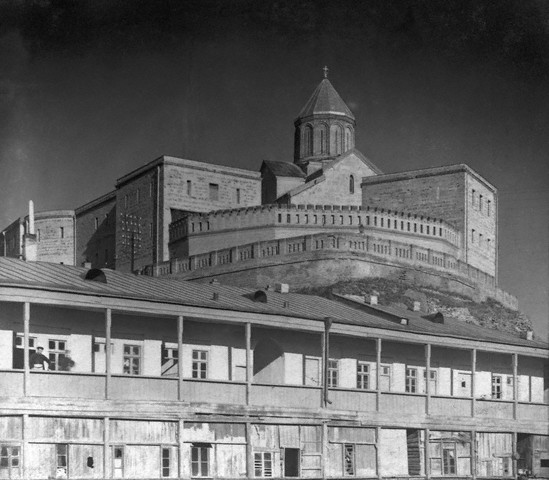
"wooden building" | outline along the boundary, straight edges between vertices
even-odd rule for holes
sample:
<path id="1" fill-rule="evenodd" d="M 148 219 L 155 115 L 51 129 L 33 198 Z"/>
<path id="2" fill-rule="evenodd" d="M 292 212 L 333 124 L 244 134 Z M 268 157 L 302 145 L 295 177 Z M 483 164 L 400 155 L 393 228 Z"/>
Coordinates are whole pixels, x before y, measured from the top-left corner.
<path id="1" fill-rule="evenodd" d="M 235 287 L 138 276 L 112 271 L 0 258 L 0 479 L 91 478 L 242 478 L 265 477 L 339 478 L 514 478 L 521 467 L 530 469 L 539 476 L 549 476 L 547 381 L 544 377 L 549 351 L 548 344 L 466 324 L 438 315 L 427 317 L 418 312 L 393 309 L 342 297 L 339 301 L 287 292 L 283 288 L 254 291 Z"/>

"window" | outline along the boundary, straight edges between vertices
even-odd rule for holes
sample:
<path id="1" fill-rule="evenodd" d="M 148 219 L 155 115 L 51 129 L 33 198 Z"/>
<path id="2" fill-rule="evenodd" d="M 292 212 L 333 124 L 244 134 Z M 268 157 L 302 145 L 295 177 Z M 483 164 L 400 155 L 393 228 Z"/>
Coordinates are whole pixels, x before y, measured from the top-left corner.
<path id="1" fill-rule="evenodd" d="M 471 232 L 471 243 L 475 243 L 476 233 L 475 229 L 472 229 Z"/>
<path id="2" fill-rule="evenodd" d="M 429 451 L 431 475 L 458 475 L 465 476 L 470 475 L 471 440 L 469 432 L 435 432 L 431 432 L 431 436 L 429 444 Z"/>
<path id="3" fill-rule="evenodd" d="M 56 444 L 56 465 L 57 469 L 56 478 L 67 478 L 68 464 L 68 444 Z"/>
<path id="4" fill-rule="evenodd" d="M 49 360 L 49 370 L 63 370 L 64 361 L 66 357 L 66 341 L 62 340 L 48 340 Z"/>
<path id="5" fill-rule="evenodd" d="M 60 227 L 60 238 L 62 238 L 63 240 L 64 236 L 64 227 Z"/>
<path id="6" fill-rule="evenodd" d="M 0 445 L 0 478 L 19 478 L 20 474 L 20 447 L 11 445 Z"/>
<path id="7" fill-rule="evenodd" d="M 475 201 L 476 191 L 473 189 L 471 193 L 471 203 L 474 208 L 475 205 Z"/>
<path id="8" fill-rule="evenodd" d="M 502 397 L 502 376 L 500 375 L 493 375 L 492 378 L 492 399 L 501 399 Z"/>
<path id="9" fill-rule="evenodd" d="M 489 200 L 487 200 L 487 216 L 490 216 L 491 214 L 491 201 Z"/>
<path id="10" fill-rule="evenodd" d="M 128 204 L 128 195 L 125 195 L 124 198 L 124 206 L 127 210 Z"/>
<path id="11" fill-rule="evenodd" d="M 406 380 L 405 391 L 409 393 L 416 393 L 417 391 L 417 369 L 415 368 L 406 368 Z"/>
<path id="12" fill-rule="evenodd" d="M 123 347 L 123 373 L 130 375 L 141 375 L 141 347 L 138 345 L 131 345 L 125 344 Z"/>
<path id="13" fill-rule="evenodd" d="M 304 152 L 305 156 L 312 156 L 313 154 L 313 130 L 310 124 L 305 127 L 304 144 Z"/>
<path id="14" fill-rule="evenodd" d="M 15 340 L 15 347 L 17 348 L 24 349 L 24 335 L 22 334 L 17 334 Z M 29 350 L 35 350 L 36 348 L 36 337 L 29 337 Z"/>
<path id="15" fill-rule="evenodd" d="M 204 445 L 194 444 L 191 448 L 191 477 L 206 477 L 210 476 L 210 445 Z"/>
<path id="16" fill-rule="evenodd" d="M 379 389 L 382 391 L 390 391 L 391 379 L 391 366 L 387 364 L 383 364 L 381 365 L 380 366 L 380 384 Z"/>
<path id="17" fill-rule="evenodd" d="M 139 203 L 140 199 L 140 190 L 141 189 L 137 188 L 136 193 L 136 203 Z"/>
<path id="18" fill-rule="evenodd" d="M 41 233 L 40 229 L 37 229 L 37 241 L 40 242 L 41 237 Z"/>
<path id="19" fill-rule="evenodd" d="M 218 201 L 219 199 L 219 186 L 218 184 L 210 183 L 209 186 L 209 199 L 213 201 Z"/>
<path id="20" fill-rule="evenodd" d="M 332 359 L 328 360 L 328 387 L 333 388 L 337 387 L 338 385 L 338 370 L 339 364 L 338 360 L 330 360 Z"/>
<path id="21" fill-rule="evenodd" d="M 169 448 L 162 448 L 161 450 L 162 472 L 162 477 L 170 477 L 171 459 L 171 449 Z"/>
<path id="22" fill-rule="evenodd" d="M 254 477 L 273 477 L 272 467 L 273 461 L 273 456 L 271 452 L 254 452 Z"/>
<path id="23" fill-rule="evenodd" d="M 187 180 L 186 185 L 186 191 L 188 196 L 191 196 L 192 194 L 192 184 L 191 180 Z"/>
<path id="24" fill-rule="evenodd" d="M 236 191 L 236 204 L 240 204 L 241 202 L 241 192 L 240 188 L 237 188 Z"/>
<path id="25" fill-rule="evenodd" d="M 343 451 L 344 471 L 344 476 L 355 476 L 355 448 L 354 444 L 343 444 L 344 453 Z"/>
<path id="26" fill-rule="evenodd" d="M 354 194 L 355 192 L 355 183 L 354 176 L 352 175 L 350 175 L 349 182 L 349 192 L 350 194 Z"/>
<path id="27" fill-rule="evenodd" d="M 480 212 L 482 212 L 483 208 L 483 195 L 479 195 L 479 203 L 478 207 Z"/>
<path id="28" fill-rule="evenodd" d="M 357 364 L 357 389 L 369 389 L 369 381 L 370 369 L 369 364 L 359 361 Z"/>
<path id="29" fill-rule="evenodd" d="M 203 350 L 192 350 L 192 378 L 203 379 L 207 378 L 208 352 Z"/>
<path id="30" fill-rule="evenodd" d="M 124 446 L 113 446 L 112 455 L 112 466 L 113 478 L 123 478 L 124 474 Z"/>

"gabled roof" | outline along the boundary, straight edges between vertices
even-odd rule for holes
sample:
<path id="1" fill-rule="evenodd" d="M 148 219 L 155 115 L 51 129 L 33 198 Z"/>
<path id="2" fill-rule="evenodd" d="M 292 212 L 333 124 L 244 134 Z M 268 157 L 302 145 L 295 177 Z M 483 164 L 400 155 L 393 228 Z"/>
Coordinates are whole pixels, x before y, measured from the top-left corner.
<path id="1" fill-rule="evenodd" d="M 353 306 L 317 296 L 293 293 L 266 292 L 267 303 L 255 302 L 253 296 L 257 289 L 198 283 L 165 277 L 158 278 L 134 275 L 106 269 L 102 270 L 106 283 L 85 279 L 88 270 L 84 268 L 44 262 L 27 262 L 12 258 L 0 257 L 0 292 L 3 287 L 16 287 L 51 292 L 54 299 L 56 292 L 71 293 L 80 295 L 167 303 L 187 306 L 275 315 L 323 321 L 329 317 L 336 323 L 411 333 L 472 340 L 547 349 L 548 345 L 542 342 L 525 340 L 507 333 L 466 324 L 457 320 L 448 321 L 443 324 L 434 323 L 410 312 L 404 312 L 413 319 L 408 325 L 401 325 L 385 318 L 385 315 Z M 218 293 L 215 300 L 213 292 Z"/>
<path id="2" fill-rule="evenodd" d="M 293 163 L 282 161 L 272 161 L 264 160 L 260 169 L 262 172 L 264 168 L 268 169 L 274 175 L 278 177 L 292 177 L 305 178 L 305 174 L 298 166 Z"/>
<path id="3" fill-rule="evenodd" d="M 352 148 L 337 157 L 330 162 L 326 164 L 322 167 L 322 170 L 325 171 L 332 168 L 336 165 L 343 161 L 351 155 L 353 154 L 357 157 L 378 175 L 384 174 L 383 172 L 356 148 Z"/>
<path id="4" fill-rule="evenodd" d="M 317 114 L 330 114 L 343 115 L 349 117 L 354 120 L 355 117 L 349 108 L 341 98 L 331 83 L 327 78 L 324 78 L 315 90 L 299 114 L 298 118 L 306 117 Z"/>

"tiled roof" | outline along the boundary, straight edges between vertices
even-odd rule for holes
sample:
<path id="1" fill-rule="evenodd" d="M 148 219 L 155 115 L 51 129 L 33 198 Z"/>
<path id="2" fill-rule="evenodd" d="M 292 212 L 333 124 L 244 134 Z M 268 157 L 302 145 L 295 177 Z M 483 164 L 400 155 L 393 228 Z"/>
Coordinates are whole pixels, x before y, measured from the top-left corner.
<path id="1" fill-rule="evenodd" d="M 329 113 L 343 115 L 355 119 L 354 115 L 339 95 L 328 79 L 324 78 L 315 90 L 301 111 L 298 117 L 299 118 L 307 117 L 316 114 L 325 114 Z"/>
<path id="2" fill-rule="evenodd" d="M 336 323 L 355 325 L 405 332 L 446 336 L 514 345 L 547 348 L 547 345 L 537 341 L 528 341 L 508 334 L 449 320 L 444 324 L 436 324 L 405 311 L 404 313 L 412 318 L 409 325 L 401 325 L 385 318 L 382 314 L 317 296 L 292 293 L 278 293 L 268 290 L 266 303 L 253 301 L 253 295 L 258 289 L 242 288 L 217 284 L 204 284 L 164 277 L 158 278 L 129 274 L 103 268 L 107 283 L 83 279 L 88 270 L 84 268 L 44 262 L 26 262 L 12 258 L 0 257 L 0 289 L 4 286 L 15 286 L 50 291 L 170 303 L 180 305 L 256 313 L 281 315 L 298 318 L 320 320 L 330 317 Z M 218 299 L 214 300 L 214 292 L 218 292 Z"/>
<path id="3" fill-rule="evenodd" d="M 263 165 L 271 171 L 275 176 L 290 177 L 297 177 L 304 178 L 305 174 L 298 166 L 292 163 L 283 161 L 270 161 L 264 160 Z"/>

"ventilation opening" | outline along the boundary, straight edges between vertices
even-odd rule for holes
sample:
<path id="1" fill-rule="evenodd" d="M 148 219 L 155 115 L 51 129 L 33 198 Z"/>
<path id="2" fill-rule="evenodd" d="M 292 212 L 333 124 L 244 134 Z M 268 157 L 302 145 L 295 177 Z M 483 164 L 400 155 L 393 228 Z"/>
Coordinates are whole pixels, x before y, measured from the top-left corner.
<path id="1" fill-rule="evenodd" d="M 444 317 L 442 313 L 438 312 L 435 313 L 430 315 L 423 316 L 425 317 L 422 317 L 434 323 L 443 324 L 444 324 Z"/>
<path id="2" fill-rule="evenodd" d="M 107 283 L 107 281 L 105 273 L 100 269 L 91 268 L 86 274 L 84 278 L 86 280 L 104 283 Z"/>
<path id="3" fill-rule="evenodd" d="M 256 291 L 253 297 L 254 302 L 268 303 L 267 302 L 267 296 L 266 292 L 262 290 L 257 290 L 259 291 Z"/>

